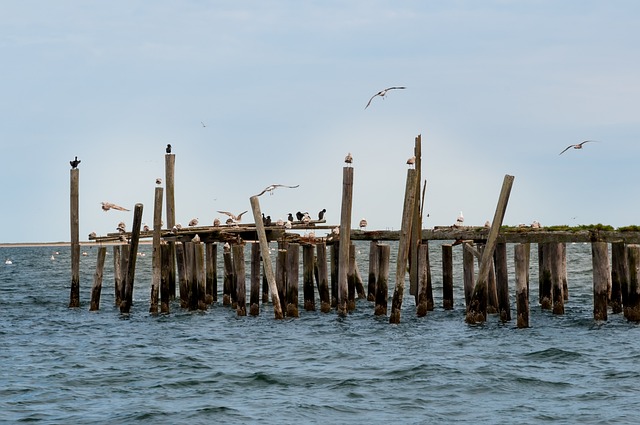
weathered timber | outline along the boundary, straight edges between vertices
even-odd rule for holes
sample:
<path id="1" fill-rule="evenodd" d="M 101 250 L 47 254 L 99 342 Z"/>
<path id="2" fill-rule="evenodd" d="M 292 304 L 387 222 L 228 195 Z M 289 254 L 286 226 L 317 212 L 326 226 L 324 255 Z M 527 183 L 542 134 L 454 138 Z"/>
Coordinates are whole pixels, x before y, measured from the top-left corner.
<path id="1" fill-rule="evenodd" d="M 475 285 L 475 272 L 474 270 L 475 266 L 474 255 L 472 250 L 467 248 L 471 246 L 471 242 L 463 242 L 463 284 L 465 300 L 465 305 L 468 310 L 470 304 L 473 293 L 473 289 Z"/>
<path id="2" fill-rule="evenodd" d="M 69 308 L 73 308 L 80 307 L 80 254 L 79 231 L 79 169 L 73 167 L 70 171 L 70 234 L 71 264 L 71 284 Z"/>
<path id="3" fill-rule="evenodd" d="M 378 254 L 377 256 L 378 260 L 378 276 L 376 288 L 376 293 L 375 308 L 374 312 L 376 316 L 387 315 L 388 301 L 388 286 L 389 272 L 390 250 L 390 245 L 386 244 L 377 244 Z"/>
<path id="4" fill-rule="evenodd" d="M 206 256 L 205 260 L 206 266 L 205 265 L 206 273 L 206 290 L 205 303 L 210 304 L 217 303 L 217 243 L 206 243 L 205 248 Z"/>
<path id="5" fill-rule="evenodd" d="M 413 216 L 413 209 L 415 204 L 416 188 L 417 184 L 415 168 L 407 170 L 407 177 L 405 191 L 405 195 L 401 225 L 401 234 L 398 246 L 398 252 L 396 266 L 396 281 L 392 301 L 391 312 L 389 322 L 393 324 L 400 323 L 402 305 L 405 281 L 406 267 L 408 255 Z"/>
<path id="6" fill-rule="evenodd" d="M 187 287 L 187 278 L 186 255 L 185 250 L 184 243 L 178 243 L 174 245 L 175 253 L 176 257 L 178 282 L 181 308 L 188 308 Z M 170 292 L 171 295 L 171 289 Z"/>
<path id="7" fill-rule="evenodd" d="M 420 244 L 417 258 L 418 266 L 418 291 L 417 314 L 418 317 L 422 317 L 426 315 L 428 311 L 428 290 L 430 285 L 428 255 L 428 245 L 424 244 Z"/>
<path id="8" fill-rule="evenodd" d="M 159 187 L 155 187 L 154 208 L 153 234 L 152 251 L 152 276 L 150 300 L 150 308 L 149 310 L 151 314 L 157 314 L 158 310 L 162 268 L 161 259 L 161 250 L 160 246 L 161 242 L 162 210 L 163 188 Z"/>
<path id="9" fill-rule="evenodd" d="M 594 304 L 594 320 L 607 320 L 607 301 L 610 284 L 611 275 L 610 271 L 608 253 L 608 244 L 605 242 L 595 242 L 591 244 L 592 250 L 593 276 Z"/>
<path id="10" fill-rule="evenodd" d="M 166 209 L 167 229 L 172 229 L 175 224 L 175 154 L 165 154 L 165 171 Z M 169 241 L 170 258 L 169 283 L 170 299 L 176 299 L 176 260 L 177 258 L 176 245 L 174 241 Z"/>
<path id="11" fill-rule="evenodd" d="M 477 280 L 469 307 L 467 310 L 466 322 L 470 324 L 480 323 L 486 321 L 486 308 L 487 300 L 486 296 L 487 292 L 487 279 L 491 264 L 493 260 L 493 255 L 499 232 L 505 214 L 514 177 L 509 175 L 505 175 L 501 191 L 484 250 Z"/>
<path id="12" fill-rule="evenodd" d="M 515 278 L 516 282 L 516 302 L 517 324 L 517 328 L 525 328 L 529 327 L 529 313 L 528 290 L 528 284 L 529 264 L 527 250 L 528 247 L 524 244 L 517 244 L 514 248 Z"/>
<path id="13" fill-rule="evenodd" d="M 358 294 L 358 298 L 361 298 L 366 299 L 366 294 L 364 286 L 364 284 L 357 261 L 354 256 L 354 265 L 355 281 L 355 285 L 356 293 Z"/>
<path id="14" fill-rule="evenodd" d="M 611 243 L 611 263 L 612 268 L 611 272 L 612 286 L 610 301 L 610 305 L 614 315 L 623 311 L 623 306 L 627 305 L 628 293 L 628 266 L 626 245 L 621 242 Z"/>
<path id="15" fill-rule="evenodd" d="M 128 268 L 125 285 L 125 296 L 120 306 L 121 313 L 128 314 L 132 305 L 136 260 L 138 249 L 139 239 L 139 235 L 142 222 L 143 205 L 140 203 L 136 203 L 134 209 L 134 215 L 131 235 Z"/>
<path id="16" fill-rule="evenodd" d="M 200 310 L 207 310 L 206 295 L 206 282 L 205 259 L 205 245 L 201 242 L 194 242 L 194 252 L 195 282 L 193 286 L 195 291 L 197 308 Z"/>
<path id="17" fill-rule="evenodd" d="M 368 289 L 367 299 L 370 301 L 375 301 L 376 288 L 376 284 L 378 271 L 378 263 L 377 258 L 378 252 L 377 245 L 378 241 L 371 241 L 369 247 L 369 265 L 368 280 L 368 284 L 367 291 Z"/>
<path id="18" fill-rule="evenodd" d="M 493 257 L 489 263 L 489 269 L 487 277 L 487 314 L 494 314 L 498 313 L 498 299 L 496 279 L 495 262 L 495 250 L 493 256 Z M 479 246 L 481 251 L 485 249 L 485 245 L 483 244 Z M 479 264 L 481 260 L 480 257 Z"/>
<path id="19" fill-rule="evenodd" d="M 640 322 L 640 246 L 636 244 L 627 245 L 628 270 L 629 274 L 628 301 L 624 309 L 626 318 L 630 321 L 636 322 Z"/>
<path id="20" fill-rule="evenodd" d="M 305 311 L 315 311 L 314 271 L 314 252 L 315 248 L 314 245 L 308 244 L 303 244 L 303 285 L 304 307 Z"/>
<path id="21" fill-rule="evenodd" d="M 495 260 L 496 281 L 496 285 L 498 301 L 498 313 L 502 322 L 511 321 L 511 311 L 509 297 L 508 267 L 507 262 L 507 246 L 503 243 L 497 243 L 494 256 Z"/>
<path id="22" fill-rule="evenodd" d="M 186 305 L 189 310 L 192 311 L 197 309 L 197 290 L 196 275 L 195 256 L 194 243 L 190 241 L 188 242 L 183 242 L 185 258 L 185 265 L 186 289 L 184 295 L 181 291 L 180 296 L 182 302 L 183 296 Z"/>
<path id="23" fill-rule="evenodd" d="M 123 283 L 122 278 L 121 245 L 114 245 L 113 248 L 114 279 L 114 292 L 115 306 L 118 307 L 120 306 Z"/>
<path id="24" fill-rule="evenodd" d="M 337 311 L 339 315 L 346 315 L 348 310 L 348 286 L 349 258 L 349 247 L 351 243 L 350 237 L 352 206 L 353 183 L 354 171 L 352 167 L 343 167 L 343 181 L 341 211 L 340 228 L 339 240 L 341 248 L 338 253 L 339 257 L 338 262 L 338 278 Z"/>
<path id="25" fill-rule="evenodd" d="M 231 247 L 225 245 L 223 249 L 223 292 L 223 306 L 232 306 L 231 294 L 234 282 L 234 273 L 233 260 L 231 252 Z"/>
<path id="26" fill-rule="evenodd" d="M 411 239 L 409 251 L 409 281 L 410 295 L 414 295 L 416 305 L 419 305 L 419 280 L 420 276 L 418 254 L 419 256 L 419 247 L 421 240 L 421 236 L 422 222 L 420 214 L 420 209 L 421 199 L 419 189 L 419 185 L 421 181 L 421 135 L 415 136 L 414 147 L 414 154 L 415 160 L 414 167 L 416 176 L 417 186 L 412 215 L 413 214 L 411 230 Z"/>
<path id="27" fill-rule="evenodd" d="M 130 250 L 130 244 L 120 245 L 120 278 L 119 297 L 120 303 L 116 305 L 119 308 L 125 298 L 125 289 L 127 277 L 129 260 L 130 256 L 129 254 Z"/>
<path id="28" fill-rule="evenodd" d="M 103 276 L 104 266 L 106 255 L 106 246 L 99 246 L 98 251 L 96 269 L 94 275 L 94 279 L 91 293 L 90 310 L 91 311 L 99 310 Z"/>
<path id="29" fill-rule="evenodd" d="M 287 263 L 286 261 L 287 279 L 286 289 L 287 295 L 287 304 L 286 315 L 289 317 L 299 317 L 298 301 L 299 277 L 299 249 L 300 245 L 296 243 L 290 243 L 287 248 Z"/>
<path id="30" fill-rule="evenodd" d="M 169 279 L 171 266 L 170 262 L 171 258 L 171 250 L 169 244 L 165 243 L 161 243 L 161 261 L 162 265 L 161 272 L 160 297 L 160 313 L 170 313 L 170 290 Z"/>
<path id="31" fill-rule="evenodd" d="M 348 244 L 348 254 L 349 252 L 348 263 L 347 279 L 348 287 L 348 295 L 347 308 L 349 312 L 354 311 L 355 309 L 356 280 L 355 265 L 356 260 L 355 257 L 355 252 L 356 252 L 354 244 Z"/>
<path id="32" fill-rule="evenodd" d="M 321 312 L 326 313 L 330 311 L 331 307 L 330 293 L 328 279 L 327 252 L 326 244 L 321 243 L 316 245 L 316 262 L 318 273 L 318 289 L 321 305 Z"/>
<path id="33" fill-rule="evenodd" d="M 249 314 L 252 316 L 259 316 L 261 276 L 260 277 L 261 264 L 260 260 L 261 256 L 259 243 L 252 243 L 251 246 L 250 292 L 250 305 Z"/>
<path id="34" fill-rule="evenodd" d="M 330 268 L 331 286 L 331 307 L 337 307 L 338 299 L 338 283 L 339 255 L 339 244 L 331 244 L 330 258 L 330 262 L 331 270 Z"/>
<path id="35" fill-rule="evenodd" d="M 244 244 L 236 244 L 232 246 L 233 262 L 235 278 L 236 300 L 236 311 L 238 316 L 246 316 L 246 275 L 245 271 L 244 248 Z"/>
<path id="36" fill-rule="evenodd" d="M 569 299 L 568 280 L 567 269 L 566 246 L 566 242 L 560 242 L 561 254 L 561 263 L 560 276 L 562 280 L 563 294 L 564 301 L 567 301 Z"/>
<path id="37" fill-rule="evenodd" d="M 564 293 L 562 273 L 563 244 L 555 242 L 548 244 L 548 249 L 547 253 L 549 257 L 549 263 L 551 274 L 551 286 L 552 310 L 553 314 L 561 315 L 564 314 Z"/>
<path id="38" fill-rule="evenodd" d="M 287 257 L 287 243 L 279 240 L 278 245 L 278 249 L 276 259 L 276 266 L 275 277 L 277 285 L 277 292 L 283 314 L 287 313 L 286 312 L 288 302 L 286 289 L 287 285 L 287 275 L 286 271 Z"/>
<path id="39" fill-rule="evenodd" d="M 454 305 L 453 288 L 453 248 L 451 244 L 444 244 L 441 246 L 442 254 L 442 271 L 443 275 L 442 279 L 443 291 L 443 309 L 448 310 L 452 310 Z"/>

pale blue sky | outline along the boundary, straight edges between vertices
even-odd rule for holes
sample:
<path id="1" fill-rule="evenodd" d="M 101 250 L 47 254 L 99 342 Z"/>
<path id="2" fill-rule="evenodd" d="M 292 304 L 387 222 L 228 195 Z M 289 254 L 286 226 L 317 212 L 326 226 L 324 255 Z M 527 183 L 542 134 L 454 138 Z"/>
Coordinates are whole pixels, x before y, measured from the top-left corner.
<path id="1" fill-rule="evenodd" d="M 314 214 L 326 207 L 328 223 L 339 224 L 343 159 L 348 151 L 354 155 L 353 223 L 366 216 L 370 229 L 399 228 L 407 165 L 416 135 L 422 134 L 423 174 L 428 181 L 425 228 L 452 224 L 461 209 L 469 225 L 481 225 L 492 217 L 504 174 L 516 176 L 504 224 L 540 222 L 544 225 L 604 223 L 616 226 L 639 224 L 640 114 L 640 2 L 631 1 L 195 1 L 73 1 L 19 0 L 0 3 L 0 54 L 2 58 L 0 148 L 0 173 L 4 189 L 0 242 L 69 240 L 69 160 L 80 157 L 80 233 L 83 241 L 89 233 L 107 234 L 123 219 L 130 227 L 133 213 L 101 212 L 100 201 L 110 201 L 133 209 L 135 202 L 144 203 L 144 222 L 152 223 L 154 180 L 164 176 L 164 147 L 171 142 L 176 156 L 176 214 L 182 224 L 197 216 L 204 225 L 221 216 L 215 210 L 250 210 L 249 197 L 272 183 L 300 185 L 299 189 L 282 189 L 261 198 L 262 208 L 275 219 L 300 210 Z M 380 89 L 401 84 L 408 88 L 377 99 L 365 110 L 368 99 Z M 562 148 L 586 139 L 601 141 L 558 156 Z"/>

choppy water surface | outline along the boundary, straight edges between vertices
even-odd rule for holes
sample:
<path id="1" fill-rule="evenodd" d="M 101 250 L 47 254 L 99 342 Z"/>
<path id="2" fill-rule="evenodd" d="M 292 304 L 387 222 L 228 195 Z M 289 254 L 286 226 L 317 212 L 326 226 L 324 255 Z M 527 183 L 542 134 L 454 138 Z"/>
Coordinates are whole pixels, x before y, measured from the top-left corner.
<path id="1" fill-rule="evenodd" d="M 619 315 L 610 314 L 607 322 L 593 322 L 591 253 L 589 244 L 568 245 L 569 297 L 563 317 L 539 311 L 536 284 L 532 284 L 530 329 L 517 329 L 514 321 L 502 325 L 494 315 L 482 327 L 465 325 L 460 252 L 455 250 L 455 310 L 441 309 L 440 245 L 432 244 L 431 255 L 436 309 L 423 318 L 417 318 L 412 296 L 405 297 L 400 325 L 389 325 L 387 319 L 374 317 L 371 303 L 358 299 L 356 311 L 347 317 L 300 310 L 300 318 L 275 321 L 270 306 L 262 306 L 260 317 L 237 317 L 235 312 L 219 304 L 204 312 L 186 312 L 175 302 L 169 315 L 151 316 L 148 312 L 151 263 L 150 246 L 139 247 L 146 256 L 138 257 L 132 314 L 125 317 L 114 306 L 111 254 L 107 258 L 100 312 L 88 312 L 97 248 L 82 248 L 89 254 L 81 258 L 81 309 L 69 309 L 70 263 L 68 247 L 0 248 L 0 378 L 0 422 L 85 423 L 379 423 L 441 423 L 448 422 L 501 423 L 635 423 L 638 416 L 640 369 L 639 328 Z M 368 244 L 358 244 L 360 269 L 366 277 Z M 532 248 L 531 281 L 537 283 L 537 258 Z M 513 318 L 515 314 L 513 265 L 509 267 Z M 14 264 L 4 265 L 4 258 L 11 258 Z M 390 293 L 395 283 L 391 274 Z"/>

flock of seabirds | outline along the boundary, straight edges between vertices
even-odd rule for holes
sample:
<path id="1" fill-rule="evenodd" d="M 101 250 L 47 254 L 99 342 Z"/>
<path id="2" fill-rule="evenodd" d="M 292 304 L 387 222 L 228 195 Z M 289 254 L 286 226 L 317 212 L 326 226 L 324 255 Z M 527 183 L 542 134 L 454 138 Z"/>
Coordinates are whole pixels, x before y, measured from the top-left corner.
<path id="1" fill-rule="evenodd" d="M 294 219 L 293 213 L 288 213 L 287 220 L 279 219 L 275 222 L 272 221 L 271 217 L 262 215 L 263 225 L 268 226 L 275 225 L 290 229 L 294 223 L 308 225 L 311 223 L 312 219 L 308 212 L 302 212 L 298 211 Z M 236 214 L 226 211 L 219 210 L 218 213 L 224 214 L 229 217 L 225 222 L 226 225 L 238 226 L 242 219 L 242 216 L 249 211 L 246 211 Z M 373 95 L 368 101 L 365 107 L 366 110 L 377 96 L 384 99 L 391 90 L 403 90 L 407 88 L 403 86 L 393 86 L 382 90 Z M 256 196 L 260 196 L 268 192 L 272 194 L 275 189 L 280 188 L 296 188 L 300 185 L 291 186 L 279 184 L 273 184 L 268 186 Z M 102 210 L 106 212 L 110 210 L 125 211 L 130 210 L 110 202 L 102 202 Z M 597 142 L 593 140 L 586 140 L 577 144 L 571 144 L 561 151 L 559 155 L 561 155 L 570 149 L 582 149 L 586 143 Z M 464 217 L 461 211 L 455 222 L 454 226 L 462 226 L 464 221 Z M 344 162 L 349 166 L 353 163 L 353 157 L 350 152 L 345 157 Z M 70 161 L 70 165 L 74 170 L 81 162 L 76 155 L 74 160 Z M 126 231 L 126 226 L 124 222 L 120 222 L 117 227 L 118 231 L 124 234 Z M 318 221 L 323 221 L 327 209 L 322 209 L 318 214 Z M 199 222 L 197 217 L 189 221 L 188 226 L 192 227 L 197 226 Z M 367 226 L 367 221 L 363 218 L 359 223 L 360 230 L 364 230 Z M 411 156 L 406 162 L 410 166 L 415 166 L 415 156 Z M 219 218 L 215 218 L 213 222 L 213 226 L 220 226 L 221 222 Z M 171 153 L 172 149 L 171 143 L 166 145 L 166 153 Z M 172 230 L 176 232 L 182 228 L 181 224 L 176 224 Z M 534 221 L 531 227 L 540 227 L 539 223 Z M 162 179 L 156 178 L 156 184 L 162 184 Z M 142 229 L 149 232 L 149 227 L 145 224 Z M 332 230 L 332 233 L 337 234 L 340 230 L 337 228 Z M 90 237 L 95 237 L 95 232 L 91 232 Z M 205 123 L 201 121 L 202 126 L 206 127 Z"/>

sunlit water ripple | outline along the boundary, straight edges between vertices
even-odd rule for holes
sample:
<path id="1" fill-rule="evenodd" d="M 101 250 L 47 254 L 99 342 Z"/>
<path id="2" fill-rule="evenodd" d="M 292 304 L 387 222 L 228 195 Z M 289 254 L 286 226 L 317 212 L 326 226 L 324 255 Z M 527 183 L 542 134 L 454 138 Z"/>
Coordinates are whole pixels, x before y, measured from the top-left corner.
<path id="1" fill-rule="evenodd" d="M 468 326 L 464 321 L 460 252 L 455 251 L 455 310 L 446 312 L 441 307 L 440 245 L 430 246 L 436 309 L 423 318 L 417 318 L 412 297 L 406 296 L 400 325 L 389 325 L 387 318 L 374 317 L 371 303 L 358 299 L 356 311 L 344 318 L 328 313 L 300 311 L 300 318 L 275 321 L 270 306 L 262 305 L 259 317 L 237 317 L 235 312 L 218 304 L 205 312 L 183 312 L 176 301 L 169 315 L 152 316 L 147 313 L 151 264 L 150 246 L 139 247 L 147 256 L 138 258 L 132 315 L 122 317 L 113 305 L 113 270 L 107 257 L 100 312 L 87 311 L 97 252 L 92 246 L 81 260 L 81 309 L 68 309 L 70 278 L 69 248 L 0 248 L 0 258 L 12 258 L 13 265 L 0 264 L 0 377 L 0 422 L 85 423 L 191 423 L 424 423 L 463 422 L 486 423 L 635 423 L 637 417 L 640 347 L 638 326 L 610 313 L 608 322 L 593 322 L 591 253 L 588 244 L 568 245 L 570 297 L 562 317 L 539 311 L 536 284 L 531 285 L 531 329 L 517 329 L 514 321 L 502 325 L 494 315 L 482 326 Z M 358 244 L 360 269 L 366 275 L 368 244 Z M 537 259 L 532 248 L 531 281 L 537 283 Z M 512 310 L 514 280 L 510 246 L 510 283 Z M 391 275 L 390 292 L 395 284 Z M 50 258 L 54 249 L 60 253 Z"/>

